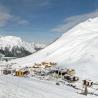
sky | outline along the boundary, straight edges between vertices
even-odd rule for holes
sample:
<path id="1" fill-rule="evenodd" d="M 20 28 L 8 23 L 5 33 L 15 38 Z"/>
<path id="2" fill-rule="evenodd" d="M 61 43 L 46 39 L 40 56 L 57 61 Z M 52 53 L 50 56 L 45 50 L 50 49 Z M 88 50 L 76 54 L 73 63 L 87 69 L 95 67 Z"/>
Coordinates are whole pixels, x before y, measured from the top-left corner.
<path id="1" fill-rule="evenodd" d="M 36 42 L 49 43 L 61 36 L 64 33 L 68 30 L 75 26 L 77 24 L 89 18 L 93 18 L 98 16 L 98 0 L 0 0 L 0 35 L 9 35 L 22 37 L 24 40 L 32 42 L 32 41 Z"/>

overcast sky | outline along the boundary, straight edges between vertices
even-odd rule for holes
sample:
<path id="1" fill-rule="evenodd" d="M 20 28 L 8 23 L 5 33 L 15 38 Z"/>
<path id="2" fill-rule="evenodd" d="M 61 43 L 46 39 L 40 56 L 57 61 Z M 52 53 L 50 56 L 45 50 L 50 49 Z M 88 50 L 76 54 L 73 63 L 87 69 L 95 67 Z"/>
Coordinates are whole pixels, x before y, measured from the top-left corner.
<path id="1" fill-rule="evenodd" d="M 13 35 L 22 37 L 24 40 L 28 41 L 43 42 L 48 43 L 56 39 L 56 38 L 60 36 L 69 29 L 71 28 L 80 22 L 92 17 L 97 17 L 98 15 L 98 0 L 0 0 L 0 34 L 3 35 Z"/>

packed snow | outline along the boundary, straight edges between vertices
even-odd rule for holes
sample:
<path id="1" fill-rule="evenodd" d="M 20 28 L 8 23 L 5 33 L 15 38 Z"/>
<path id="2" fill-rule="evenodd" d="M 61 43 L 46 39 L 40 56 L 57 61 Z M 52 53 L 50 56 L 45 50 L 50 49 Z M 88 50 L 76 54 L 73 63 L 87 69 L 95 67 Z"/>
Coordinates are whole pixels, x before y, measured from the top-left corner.
<path id="1" fill-rule="evenodd" d="M 62 86 L 55 85 L 55 82 L 40 80 L 33 78 L 23 78 L 8 76 L 1 76 L 0 79 L 0 98 L 98 98 L 95 96 L 89 96 L 91 95 L 86 96 L 78 94 L 77 90 L 73 90 L 75 89 L 69 87 L 65 85 L 60 85 Z"/>

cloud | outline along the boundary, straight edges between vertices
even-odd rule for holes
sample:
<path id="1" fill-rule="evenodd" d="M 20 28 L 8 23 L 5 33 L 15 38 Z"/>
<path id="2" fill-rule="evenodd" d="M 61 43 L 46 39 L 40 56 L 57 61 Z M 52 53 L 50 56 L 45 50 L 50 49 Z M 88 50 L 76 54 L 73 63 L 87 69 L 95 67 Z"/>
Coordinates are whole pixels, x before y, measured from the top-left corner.
<path id="1" fill-rule="evenodd" d="M 74 16 L 72 16 L 65 19 L 62 24 L 58 25 L 50 31 L 54 32 L 59 32 L 63 33 L 70 29 L 81 22 L 86 20 L 90 18 L 98 17 L 98 10 L 95 11 L 90 13 Z"/>
<path id="2" fill-rule="evenodd" d="M 50 0 L 21 0 L 21 5 L 22 4 L 23 4 L 26 6 L 28 5 L 31 6 L 29 5 L 38 7 L 47 6 L 49 3 L 50 5 Z M 20 0 L 19 0 L 19 1 L 20 1 Z"/>
<path id="3" fill-rule="evenodd" d="M 16 24 L 19 25 L 27 25 L 31 23 L 27 20 L 20 18 L 22 17 L 16 16 L 13 15 L 13 17 L 11 21 Z"/>
<path id="4" fill-rule="evenodd" d="M 18 20 L 18 24 L 23 25 L 31 24 L 26 20 Z"/>
<path id="5" fill-rule="evenodd" d="M 21 17 L 13 15 L 14 14 L 11 14 L 9 10 L 3 6 L 0 6 L 0 27 L 5 27 L 9 22 L 15 24 L 22 25 L 26 24 L 24 25 L 29 24 L 29 21 L 26 20 L 21 18 Z"/>
<path id="6" fill-rule="evenodd" d="M 11 16 L 7 10 L 6 11 L 4 7 L 0 7 L 0 27 L 2 27 L 6 25 L 8 21 L 12 18 L 12 14 Z"/>

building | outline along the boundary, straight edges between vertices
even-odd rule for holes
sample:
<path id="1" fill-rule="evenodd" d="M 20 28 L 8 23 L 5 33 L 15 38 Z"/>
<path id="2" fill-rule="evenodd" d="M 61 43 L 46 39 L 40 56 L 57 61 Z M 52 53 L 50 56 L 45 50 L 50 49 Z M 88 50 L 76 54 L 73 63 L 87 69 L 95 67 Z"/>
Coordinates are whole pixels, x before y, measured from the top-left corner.
<path id="1" fill-rule="evenodd" d="M 83 85 L 86 86 L 91 87 L 93 84 L 94 83 L 90 80 L 83 80 Z"/>
<path id="2" fill-rule="evenodd" d="M 29 74 L 29 71 L 25 69 L 19 69 L 21 70 L 17 70 L 15 73 L 15 76 L 23 77 Z"/>
<path id="3" fill-rule="evenodd" d="M 76 73 L 74 69 L 67 69 L 67 74 L 70 75 L 75 75 Z"/>
<path id="4" fill-rule="evenodd" d="M 66 75 L 65 74 L 64 79 L 70 82 L 74 82 L 79 80 L 79 77 L 75 76 Z"/>
<path id="5" fill-rule="evenodd" d="M 41 65 L 42 68 L 47 68 L 57 65 L 57 63 L 51 62 L 42 62 Z"/>
<path id="6" fill-rule="evenodd" d="M 0 70 L 0 74 L 3 75 L 14 74 L 15 73 L 15 69 L 9 68 L 1 68 Z"/>

